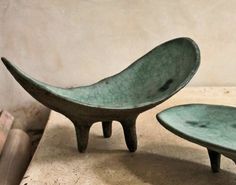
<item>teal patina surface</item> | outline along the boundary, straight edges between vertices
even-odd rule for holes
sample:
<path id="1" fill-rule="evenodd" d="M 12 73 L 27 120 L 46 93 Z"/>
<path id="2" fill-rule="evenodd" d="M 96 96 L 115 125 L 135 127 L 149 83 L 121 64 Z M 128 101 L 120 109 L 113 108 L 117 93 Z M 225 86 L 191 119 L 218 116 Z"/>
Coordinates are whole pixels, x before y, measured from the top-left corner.
<path id="1" fill-rule="evenodd" d="M 198 47 L 194 41 L 188 38 L 178 38 L 167 42 L 155 48 L 136 61 L 123 71 L 115 75 L 102 80 L 94 84 L 86 86 L 74 88 L 62 88 L 49 85 L 29 77 L 16 67 L 11 64 L 6 58 L 1 59 L 10 72 L 26 91 L 39 101 L 50 108 L 63 114 L 69 118 L 75 125 L 79 150 L 82 152 L 86 149 L 88 138 L 89 127 L 95 122 L 99 121 L 103 122 L 104 137 L 110 137 L 111 133 L 111 122 L 114 120 L 120 121 L 123 127 L 127 146 L 130 151 L 135 151 L 137 147 L 135 124 L 135 120 L 140 113 L 159 104 L 173 95 L 186 85 L 198 69 L 200 62 L 200 52 Z"/>
<path id="2" fill-rule="evenodd" d="M 228 157 L 235 161 L 236 161 L 236 108 L 227 106 L 218 105 L 196 104 L 191 104 L 187 105 L 182 105 L 170 108 L 158 114 L 157 118 L 162 125 L 169 130 L 183 138 L 206 147 L 208 150 L 211 161 L 212 167 L 213 172 L 218 172 L 220 167 L 220 154 L 223 154 Z"/>

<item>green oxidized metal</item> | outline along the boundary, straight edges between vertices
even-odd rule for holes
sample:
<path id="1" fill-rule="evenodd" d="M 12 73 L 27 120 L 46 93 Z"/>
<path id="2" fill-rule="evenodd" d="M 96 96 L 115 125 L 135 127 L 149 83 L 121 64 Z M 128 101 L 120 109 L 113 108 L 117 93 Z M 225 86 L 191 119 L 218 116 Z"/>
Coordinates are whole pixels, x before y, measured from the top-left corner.
<path id="1" fill-rule="evenodd" d="M 218 172 L 220 168 L 220 153 L 230 158 L 236 162 L 236 108 L 227 106 L 218 105 L 196 104 L 189 104 L 187 105 L 182 105 L 173 107 L 165 110 L 157 115 L 158 121 L 166 128 L 177 135 L 188 140 L 203 146 L 207 148 L 209 155 L 213 172 Z"/>
<path id="2" fill-rule="evenodd" d="M 170 97 L 186 85 L 198 69 L 200 62 L 200 52 L 198 47 L 194 41 L 188 38 L 178 38 L 167 42 L 155 48 L 136 61 L 123 71 L 113 76 L 104 79 L 94 84 L 75 88 L 64 88 L 52 86 L 36 80 L 28 76 L 14 66 L 6 59 L 2 58 L 3 63 L 23 88 L 37 100 L 46 106 L 58 112 L 63 114 L 73 122 L 75 127 L 77 138 L 78 148 L 80 152 L 85 152 L 88 141 L 89 129 L 94 122 L 101 121 L 103 124 L 104 137 L 111 137 L 111 124 L 113 120 L 119 121 L 123 127 L 126 142 L 127 146 L 132 153 L 137 149 L 137 142 L 135 124 L 137 116 L 142 112 L 156 106 Z"/>

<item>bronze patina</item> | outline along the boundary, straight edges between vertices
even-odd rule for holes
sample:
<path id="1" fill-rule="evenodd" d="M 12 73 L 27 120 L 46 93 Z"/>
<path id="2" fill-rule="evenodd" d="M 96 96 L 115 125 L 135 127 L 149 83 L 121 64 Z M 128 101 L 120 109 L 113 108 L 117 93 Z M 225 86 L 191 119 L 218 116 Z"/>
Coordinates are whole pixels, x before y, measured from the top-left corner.
<path id="1" fill-rule="evenodd" d="M 111 137 L 112 121 L 119 121 L 122 125 L 124 132 L 126 144 L 130 152 L 134 152 L 137 148 L 137 140 L 135 124 L 137 116 L 141 113 L 161 103 L 176 93 L 188 83 L 198 69 L 200 62 L 200 52 L 196 43 L 192 40 L 188 38 L 178 38 L 164 43 L 158 46 L 140 58 L 124 70 L 116 75 L 109 77 L 91 85 L 74 88 L 65 88 L 57 87 L 41 82 L 30 77 L 13 65 L 7 59 L 2 58 L 3 63 L 22 87 L 37 100 L 46 106 L 68 117 L 74 124 L 77 136 L 78 150 L 83 153 L 86 150 L 88 142 L 90 126 L 94 123 L 100 121 L 102 122 L 104 137 Z"/>
<path id="2" fill-rule="evenodd" d="M 219 172 L 220 168 L 220 158 L 222 154 L 230 158 L 235 162 L 236 162 L 236 122 L 236 108 L 234 107 L 219 105 L 197 104 L 189 104 L 187 105 L 182 105 L 173 107 L 165 110 L 157 115 L 158 121 L 166 128 L 177 135 L 183 138 L 207 148 L 211 164 L 211 168 L 213 172 Z"/>

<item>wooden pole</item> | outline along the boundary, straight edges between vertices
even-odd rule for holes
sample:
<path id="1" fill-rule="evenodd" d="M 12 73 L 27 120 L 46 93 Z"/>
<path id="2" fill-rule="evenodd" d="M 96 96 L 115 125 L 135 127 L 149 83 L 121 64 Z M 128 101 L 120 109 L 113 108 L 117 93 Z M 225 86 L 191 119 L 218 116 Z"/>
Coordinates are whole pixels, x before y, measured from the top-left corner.
<path id="1" fill-rule="evenodd" d="M 0 111 L 0 156 L 1 154 L 1 153 L 7 138 L 9 132 L 12 127 L 14 118 L 11 114 L 6 111 Z"/>
<path id="2" fill-rule="evenodd" d="M 0 160 L 0 184 L 3 185 L 17 185 L 20 183 L 29 163 L 30 159 L 30 155 L 31 145 L 29 136 L 23 131 L 19 129 L 12 129 L 9 133 L 8 137 L 4 146 Z"/>

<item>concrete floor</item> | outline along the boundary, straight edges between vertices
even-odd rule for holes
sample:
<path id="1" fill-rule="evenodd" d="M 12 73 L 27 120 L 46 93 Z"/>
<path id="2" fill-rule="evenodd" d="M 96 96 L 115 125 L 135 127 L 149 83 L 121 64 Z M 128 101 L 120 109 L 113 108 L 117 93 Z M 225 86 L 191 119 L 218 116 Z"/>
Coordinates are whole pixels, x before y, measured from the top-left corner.
<path id="1" fill-rule="evenodd" d="M 121 126 L 118 122 L 114 122 L 113 127 L 113 134 L 111 138 L 105 140 L 102 136 L 101 124 L 95 124 L 91 129 L 90 138 L 87 152 L 83 154 L 78 153 L 76 146 L 75 134 L 73 126 L 69 120 L 56 112 L 52 112 L 51 116 L 42 139 L 21 184 L 21 185 L 64 184 L 77 184 L 90 185 L 94 184 L 105 185 L 200 185 L 236 185 L 236 166 L 229 158 L 222 157 L 221 173 L 215 174 L 211 173 L 209 163 L 208 155 L 206 149 L 176 136 L 165 129 L 156 121 L 155 117 L 156 113 L 168 107 L 179 104 L 200 102 L 204 103 L 223 104 L 236 106 L 236 88 L 210 88 L 196 87 L 194 88 L 186 88 L 164 103 L 140 115 L 137 120 L 138 148 L 137 152 L 131 154 L 127 151 Z"/>

